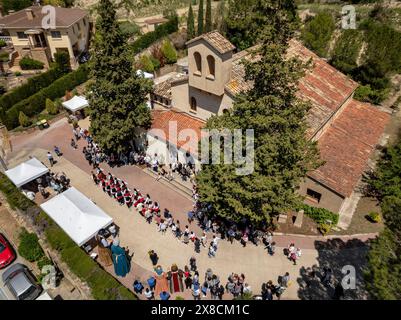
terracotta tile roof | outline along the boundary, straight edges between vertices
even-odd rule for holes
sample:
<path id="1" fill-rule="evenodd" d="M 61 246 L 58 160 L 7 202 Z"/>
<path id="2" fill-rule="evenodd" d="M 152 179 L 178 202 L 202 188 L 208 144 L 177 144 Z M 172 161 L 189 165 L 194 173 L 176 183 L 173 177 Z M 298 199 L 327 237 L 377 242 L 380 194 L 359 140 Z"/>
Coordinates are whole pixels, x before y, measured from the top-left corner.
<path id="1" fill-rule="evenodd" d="M 316 180 L 343 196 L 347 197 L 351 195 L 367 165 L 368 160 L 375 148 L 391 116 L 371 105 L 362 103 L 355 100 L 351 100 L 344 110 L 327 130 L 320 138 L 318 142 L 321 157 L 326 163 L 315 171 L 309 173 L 308 176 Z"/>
<path id="2" fill-rule="evenodd" d="M 194 118 L 187 114 L 186 113 L 173 110 L 152 110 L 152 118 L 153 120 L 151 129 L 149 132 L 152 135 L 156 135 L 160 138 L 164 140 L 157 132 L 152 130 L 162 130 L 167 140 L 176 146 L 192 153 L 196 153 L 198 148 L 198 142 L 202 136 L 201 130 L 204 126 L 205 122 Z M 192 129 L 196 139 L 190 142 L 190 138 L 186 137 L 186 140 L 181 141 L 178 134 L 186 129 Z M 177 125 L 177 142 L 175 142 L 169 134 L 169 124 L 174 125 L 175 121 Z"/>
<path id="3" fill-rule="evenodd" d="M 27 8 L 33 10 L 34 18 L 31 20 L 29 20 L 25 11 L 26 9 L 15 12 L 4 17 L 0 18 L 0 26 L 3 25 L 2 27 L 6 29 L 17 28 L 21 29 L 26 28 L 26 29 L 33 28 L 42 28 L 42 19 L 48 13 L 41 13 L 43 6 L 32 6 Z M 68 27 L 81 19 L 87 15 L 86 11 L 78 8 L 70 8 L 54 7 L 56 16 L 56 27 Z"/>
<path id="4" fill-rule="evenodd" d="M 298 93 L 300 98 L 311 102 L 312 106 L 307 118 L 310 129 L 307 136 L 311 137 L 331 118 L 332 114 L 336 112 L 352 94 L 358 85 L 357 83 L 333 67 L 325 61 L 306 48 L 299 42 L 295 40 L 291 40 L 288 55 L 293 56 L 305 61 L 312 59 L 313 66 L 299 82 L 299 89 Z"/>
<path id="5" fill-rule="evenodd" d="M 223 54 L 227 52 L 235 50 L 235 46 L 228 40 L 217 31 L 211 31 L 211 32 L 204 34 L 193 39 L 192 39 L 186 43 L 187 46 L 192 43 L 202 39 L 209 43 L 210 45 L 219 51 L 219 53 Z"/>
<path id="6" fill-rule="evenodd" d="M 357 87 L 357 83 L 352 80 L 330 65 L 325 61 L 306 48 L 299 42 L 295 40 L 291 40 L 289 44 L 288 57 L 296 57 L 305 62 L 312 58 L 312 67 L 299 82 L 299 87 L 298 96 L 302 99 L 311 102 L 312 107 L 307 116 L 307 121 L 309 125 L 308 136 L 310 138 L 320 129 L 343 104 L 349 97 Z M 256 59 L 248 52 L 256 47 L 253 47 L 249 49 L 238 53 L 233 56 L 233 63 L 232 76 L 230 82 L 225 86 L 226 90 L 233 95 L 237 95 L 241 92 L 249 90 L 253 83 L 247 82 L 243 79 L 245 75 L 244 67 L 242 63 L 243 59 Z"/>

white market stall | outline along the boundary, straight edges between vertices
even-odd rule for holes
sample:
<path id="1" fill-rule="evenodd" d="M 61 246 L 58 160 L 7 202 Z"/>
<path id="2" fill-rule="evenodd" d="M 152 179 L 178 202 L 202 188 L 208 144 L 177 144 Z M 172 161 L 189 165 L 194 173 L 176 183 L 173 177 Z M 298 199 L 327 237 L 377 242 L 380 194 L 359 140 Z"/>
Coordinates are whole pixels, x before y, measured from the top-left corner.
<path id="1" fill-rule="evenodd" d="M 89 104 L 86 98 L 82 96 L 75 96 L 72 98 L 62 103 L 63 107 L 64 107 L 74 113 L 75 112 L 79 111 L 89 106 Z"/>
<path id="2" fill-rule="evenodd" d="M 152 80 L 154 79 L 154 75 L 150 73 L 142 71 L 143 70 L 137 70 L 136 73 L 138 76 L 141 76 L 145 78 L 146 79 L 152 79 Z"/>
<path id="3" fill-rule="evenodd" d="M 83 194 L 73 187 L 40 205 L 42 209 L 64 230 L 77 245 L 82 246 L 96 235 L 99 230 L 108 227 L 114 220 Z"/>
<path id="4" fill-rule="evenodd" d="M 44 165 L 36 158 L 33 157 L 29 160 L 9 170 L 5 171 L 5 173 L 10 180 L 18 187 L 20 187 L 44 175 L 49 172 L 49 169 Z"/>

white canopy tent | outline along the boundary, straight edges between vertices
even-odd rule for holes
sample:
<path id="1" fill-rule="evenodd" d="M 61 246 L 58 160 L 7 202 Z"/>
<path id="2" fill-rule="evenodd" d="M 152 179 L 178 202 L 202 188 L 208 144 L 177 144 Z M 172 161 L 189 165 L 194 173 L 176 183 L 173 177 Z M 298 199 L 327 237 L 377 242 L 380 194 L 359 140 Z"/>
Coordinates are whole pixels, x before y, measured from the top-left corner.
<path id="1" fill-rule="evenodd" d="M 28 183 L 49 172 L 49 169 L 44 165 L 36 158 L 31 158 L 30 160 L 26 161 L 15 167 L 4 172 L 10 180 L 18 187 L 20 187 L 25 184 Z"/>
<path id="2" fill-rule="evenodd" d="M 143 70 L 137 70 L 136 73 L 138 76 L 141 76 L 145 78 L 146 79 L 154 79 L 154 75 L 150 73 L 142 71 Z"/>
<path id="3" fill-rule="evenodd" d="M 81 96 L 75 96 L 72 98 L 62 103 L 63 107 L 73 112 L 75 112 L 87 107 L 89 104 L 85 97 Z"/>
<path id="4" fill-rule="evenodd" d="M 41 208 L 67 233 L 74 242 L 81 246 L 97 234 L 100 229 L 105 228 L 113 222 L 113 219 L 83 194 L 73 187 L 58 195 L 41 205 Z"/>

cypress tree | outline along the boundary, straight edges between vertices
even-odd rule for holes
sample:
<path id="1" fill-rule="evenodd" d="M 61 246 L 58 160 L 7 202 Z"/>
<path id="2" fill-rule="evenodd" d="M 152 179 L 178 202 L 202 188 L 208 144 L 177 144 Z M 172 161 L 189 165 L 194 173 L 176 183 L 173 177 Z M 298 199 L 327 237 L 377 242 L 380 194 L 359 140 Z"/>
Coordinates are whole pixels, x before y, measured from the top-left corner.
<path id="1" fill-rule="evenodd" d="M 205 32 L 209 32 L 212 31 L 212 15 L 211 0 L 207 0 L 206 7 L 205 24 Z"/>
<path id="2" fill-rule="evenodd" d="M 128 57 L 126 40 L 121 31 L 117 22 L 115 8 L 110 0 L 100 0 L 98 7 L 99 17 L 96 24 L 97 30 L 94 43 L 93 57 L 91 61 L 91 74 L 93 81 L 89 89 L 90 108 L 89 112 L 91 121 L 90 130 L 95 140 L 106 153 L 116 153 L 128 151 L 133 141 L 137 136 L 140 128 L 149 128 L 151 124 L 151 117 L 150 112 L 146 105 L 146 96 L 151 90 L 151 82 L 137 75 Z"/>
<path id="3" fill-rule="evenodd" d="M 316 168 L 320 165 L 316 143 L 307 140 L 306 135 L 307 125 L 304 117 L 311 106 L 297 98 L 296 93 L 298 89 L 297 84 L 306 66 L 299 59 L 285 59 L 289 39 L 293 36 L 295 27 L 290 15 L 279 0 L 260 0 L 257 8 L 260 18 L 259 25 L 264 27 L 260 32 L 260 46 L 257 52 L 260 59 L 245 64 L 246 79 L 255 83 L 253 88 L 237 97 L 232 109 L 220 116 L 214 116 L 207 121 L 206 128 L 211 129 L 247 129 L 254 129 L 254 171 L 247 175 L 238 175 L 236 169 L 244 166 L 240 164 L 204 164 L 197 178 L 200 200 L 211 205 L 213 214 L 238 222 L 244 219 L 257 225 L 271 224 L 274 217 L 299 205 L 302 199 L 296 192 L 300 182 L 307 172 Z M 246 155 L 246 145 L 241 149 Z M 221 157 L 225 152 L 221 149 Z"/>
<path id="4" fill-rule="evenodd" d="M 204 11 L 203 0 L 200 0 L 199 4 L 198 17 L 198 25 L 197 34 L 198 36 L 203 34 L 204 32 Z"/>
<path id="5" fill-rule="evenodd" d="M 188 40 L 194 38 L 195 34 L 194 17 L 192 6 L 193 5 L 190 5 L 188 14 L 187 25 L 187 36 Z"/>

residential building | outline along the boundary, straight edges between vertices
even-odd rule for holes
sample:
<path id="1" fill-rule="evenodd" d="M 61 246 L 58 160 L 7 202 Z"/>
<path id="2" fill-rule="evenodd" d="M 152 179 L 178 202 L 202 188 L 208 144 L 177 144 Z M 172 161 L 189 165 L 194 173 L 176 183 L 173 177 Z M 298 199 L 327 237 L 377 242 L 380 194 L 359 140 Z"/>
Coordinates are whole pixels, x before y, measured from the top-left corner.
<path id="1" fill-rule="evenodd" d="M 353 99 L 353 94 L 358 84 L 340 72 L 295 40 L 291 40 L 287 57 L 296 57 L 303 61 L 312 61 L 312 67 L 299 82 L 298 97 L 311 103 L 311 108 L 307 115 L 307 138 L 318 143 L 321 157 L 325 162 L 320 168 L 308 174 L 299 189 L 300 194 L 306 197 L 304 202 L 317 207 L 321 207 L 340 213 L 345 210 L 354 210 L 359 198 L 357 187 L 372 155 L 383 134 L 386 125 L 390 117 L 389 113 L 369 104 L 359 102 Z M 165 131 L 166 143 L 177 145 L 176 140 L 172 141 L 167 133 L 163 119 L 173 118 L 178 120 L 177 128 L 188 128 L 201 127 L 210 116 L 220 114 L 232 107 L 236 95 L 251 88 L 253 84 L 244 79 L 245 73 L 243 59 L 253 59 L 252 49 L 234 53 L 235 47 L 216 30 L 188 41 L 188 75 L 179 74 L 155 86 L 152 96 L 154 123 L 152 129 L 161 129 Z M 167 156 L 167 162 L 176 161 L 176 152 Z M 150 132 L 149 139 L 154 141 L 155 135 Z M 157 150 L 162 150 L 161 141 Z M 180 153 L 187 153 L 186 148 Z M 181 114 L 178 118 L 173 114 Z M 198 168 L 199 163 L 194 162 Z"/>
<path id="2" fill-rule="evenodd" d="M 75 69 L 78 65 L 77 59 L 79 54 L 87 50 L 89 43 L 90 25 L 88 13 L 82 9 L 76 8 L 51 7 L 53 10 L 48 10 L 50 6 L 43 7 L 38 4 L 0 18 L 0 30 L 2 36 L 11 41 L 12 45 L 19 56 L 19 60 L 23 57 L 28 56 L 34 59 L 43 62 L 47 67 L 54 58 L 54 53 L 63 51 L 69 53 L 71 65 Z M 49 14 L 54 12 L 54 20 Z"/>

